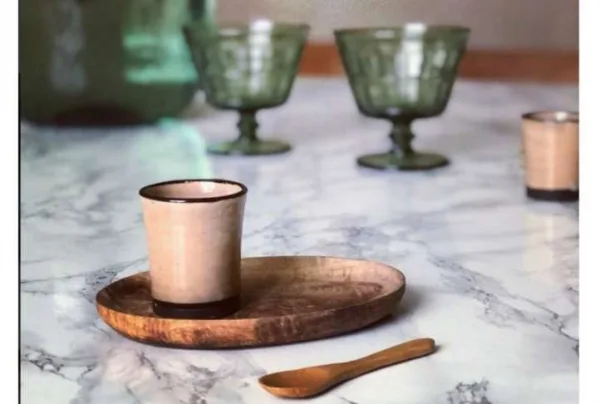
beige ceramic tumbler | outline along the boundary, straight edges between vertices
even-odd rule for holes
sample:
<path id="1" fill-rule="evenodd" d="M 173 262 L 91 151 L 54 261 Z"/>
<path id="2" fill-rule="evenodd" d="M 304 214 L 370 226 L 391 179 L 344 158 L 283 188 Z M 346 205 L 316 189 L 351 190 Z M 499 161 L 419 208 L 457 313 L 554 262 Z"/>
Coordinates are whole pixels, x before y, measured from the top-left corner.
<path id="1" fill-rule="evenodd" d="M 579 114 L 575 112 L 555 111 L 525 113 L 522 118 L 522 132 L 525 163 L 527 196 L 533 199 L 562 202 L 577 201 L 579 197 Z"/>
<path id="2" fill-rule="evenodd" d="M 222 318 L 234 312 L 239 308 L 240 285 L 241 279 L 240 269 L 242 228 L 247 188 L 242 184 L 233 181 L 217 179 L 199 179 L 169 181 L 146 186 L 140 190 L 150 263 L 151 289 L 155 314 L 162 317 L 177 318 Z"/>

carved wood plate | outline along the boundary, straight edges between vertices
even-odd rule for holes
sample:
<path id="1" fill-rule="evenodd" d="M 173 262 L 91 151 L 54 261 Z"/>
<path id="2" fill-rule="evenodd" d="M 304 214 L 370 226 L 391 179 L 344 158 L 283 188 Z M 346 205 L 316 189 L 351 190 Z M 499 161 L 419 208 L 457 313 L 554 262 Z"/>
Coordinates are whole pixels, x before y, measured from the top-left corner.
<path id="1" fill-rule="evenodd" d="M 393 313 L 405 290 L 405 277 L 399 270 L 383 264 L 367 261 L 331 257 L 292 256 L 288 257 L 266 257 L 246 258 L 242 260 L 242 308 L 230 317 L 216 320 L 193 320 L 160 318 L 153 314 L 149 272 L 143 272 L 117 281 L 102 289 L 97 295 L 97 308 L 101 318 L 111 327 L 123 336 L 143 343 L 180 348 L 229 348 L 283 344 L 324 338 L 361 329 Z"/>

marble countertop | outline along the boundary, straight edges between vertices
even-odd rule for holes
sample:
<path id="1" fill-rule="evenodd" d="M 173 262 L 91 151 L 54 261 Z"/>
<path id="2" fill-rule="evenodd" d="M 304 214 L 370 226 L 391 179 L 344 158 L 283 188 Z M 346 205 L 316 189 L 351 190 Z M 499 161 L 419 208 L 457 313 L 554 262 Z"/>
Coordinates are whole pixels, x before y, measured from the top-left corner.
<path id="1" fill-rule="evenodd" d="M 418 337 L 434 337 L 440 348 L 435 355 L 378 371 L 343 385 L 310 402 L 322 404 L 515 404 L 565 404 L 578 402 L 578 205 L 535 202 L 525 199 L 520 158 L 520 114 L 528 110 L 551 108 L 577 109 L 577 87 L 459 82 L 444 116 L 415 124 L 417 148 L 444 153 L 453 160 L 450 167 L 424 173 L 378 172 L 355 166 L 357 154 L 388 149 L 387 123 L 359 116 L 344 79 L 300 79 L 286 106 L 259 114 L 263 138 L 276 135 L 293 143 L 295 149 L 288 155 L 253 158 L 206 157 L 204 140 L 233 138 L 236 118 L 232 113 L 213 112 L 183 125 L 169 125 L 123 130 L 49 130 L 23 125 L 21 140 L 21 373 L 24 404 L 144 403 L 171 404 L 264 404 L 284 402 L 267 394 L 257 385 L 257 377 L 269 372 L 328 362 L 344 361 Z M 332 255 L 377 260 L 401 269 L 407 277 L 407 290 L 394 319 L 374 328 L 330 339 L 285 346 L 239 350 L 201 351 L 177 350 L 144 346 L 119 336 L 100 321 L 94 307 L 95 292 L 112 281 L 148 268 L 137 188 L 163 179 L 217 176 L 241 181 L 249 186 L 243 245 L 243 255 Z"/>

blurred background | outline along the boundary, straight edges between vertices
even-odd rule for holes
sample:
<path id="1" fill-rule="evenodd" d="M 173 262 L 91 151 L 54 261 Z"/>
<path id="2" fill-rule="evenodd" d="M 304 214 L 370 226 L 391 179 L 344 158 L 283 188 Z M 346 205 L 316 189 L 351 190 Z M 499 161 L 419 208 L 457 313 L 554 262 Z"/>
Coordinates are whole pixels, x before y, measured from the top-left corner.
<path id="1" fill-rule="evenodd" d="M 234 20 L 267 16 L 274 19 L 298 22 L 307 22 L 312 26 L 311 39 L 318 42 L 332 42 L 332 29 L 349 26 L 396 25 L 414 21 L 421 21 L 432 23 L 466 25 L 473 29 L 473 36 L 469 43 L 475 48 L 488 49 L 573 50 L 578 48 L 578 1 L 572 0 L 392 0 L 221 0 L 217 6 L 218 18 L 225 20 Z"/>
<path id="2" fill-rule="evenodd" d="M 563 82 L 578 82 L 578 6 L 578 0 L 368 0 L 223 0 L 217 3 L 217 18 L 223 20 L 240 20 L 263 17 L 294 22 L 308 22 L 311 26 L 311 44 L 306 51 L 302 72 L 306 74 L 342 74 L 332 43 L 332 30 L 341 27 L 396 25 L 416 21 L 431 23 L 465 25 L 473 30 L 469 42 L 469 51 L 462 64 L 462 76 L 480 79 L 497 79 Z"/>
<path id="3" fill-rule="evenodd" d="M 299 76 L 343 76 L 344 72 L 333 39 L 333 30 L 342 27 L 390 26 L 413 22 L 466 26 L 472 29 L 467 51 L 461 63 L 459 77 L 477 80 L 520 81 L 576 84 L 578 80 L 578 1 L 568 0 L 240 0 L 20 0 L 19 35 L 20 105 L 23 119 L 43 125 L 92 126 L 155 123 L 159 118 L 180 116 L 185 111 L 201 115 L 202 101 L 192 101 L 202 95 L 200 79 L 193 65 L 183 32 L 185 23 L 208 24 L 223 21 L 248 21 L 264 18 L 282 22 L 302 22 L 311 25 L 310 36 L 301 61 Z"/>

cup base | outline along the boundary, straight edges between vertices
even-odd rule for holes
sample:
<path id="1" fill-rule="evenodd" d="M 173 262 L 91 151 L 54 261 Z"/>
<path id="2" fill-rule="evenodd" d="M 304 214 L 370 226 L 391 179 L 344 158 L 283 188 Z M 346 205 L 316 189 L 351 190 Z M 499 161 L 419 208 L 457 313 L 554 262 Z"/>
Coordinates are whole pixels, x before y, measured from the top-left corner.
<path id="1" fill-rule="evenodd" d="M 527 187 L 526 192 L 527 196 L 532 199 L 544 201 L 561 202 L 574 202 L 579 200 L 579 190 L 545 190 L 535 189 Z"/>
<path id="2" fill-rule="evenodd" d="M 182 304 L 166 302 L 155 299 L 153 299 L 153 311 L 157 316 L 165 318 L 186 319 L 217 319 L 226 317 L 240 309 L 240 300 L 239 296 L 230 298 L 215 302 L 192 304 Z"/>
<path id="3" fill-rule="evenodd" d="M 384 153 L 361 156 L 357 160 L 358 165 L 369 168 L 384 170 L 404 170 L 409 171 L 428 170 L 449 165 L 449 160 L 445 157 L 439 154 L 415 152 L 407 155 L 398 155 L 391 153 Z"/>
<path id="4" fill-rule="evenodd" d="M 267 155 L 280 154 L 288 152 L 291 150 L 291 146 L 286 142 L 275 140 L 266 140 L 242 141 L 236 140 L 209 145 L 207 149 L 210 154 L 223 155 L 239 155 L 252 156 Z"/>

